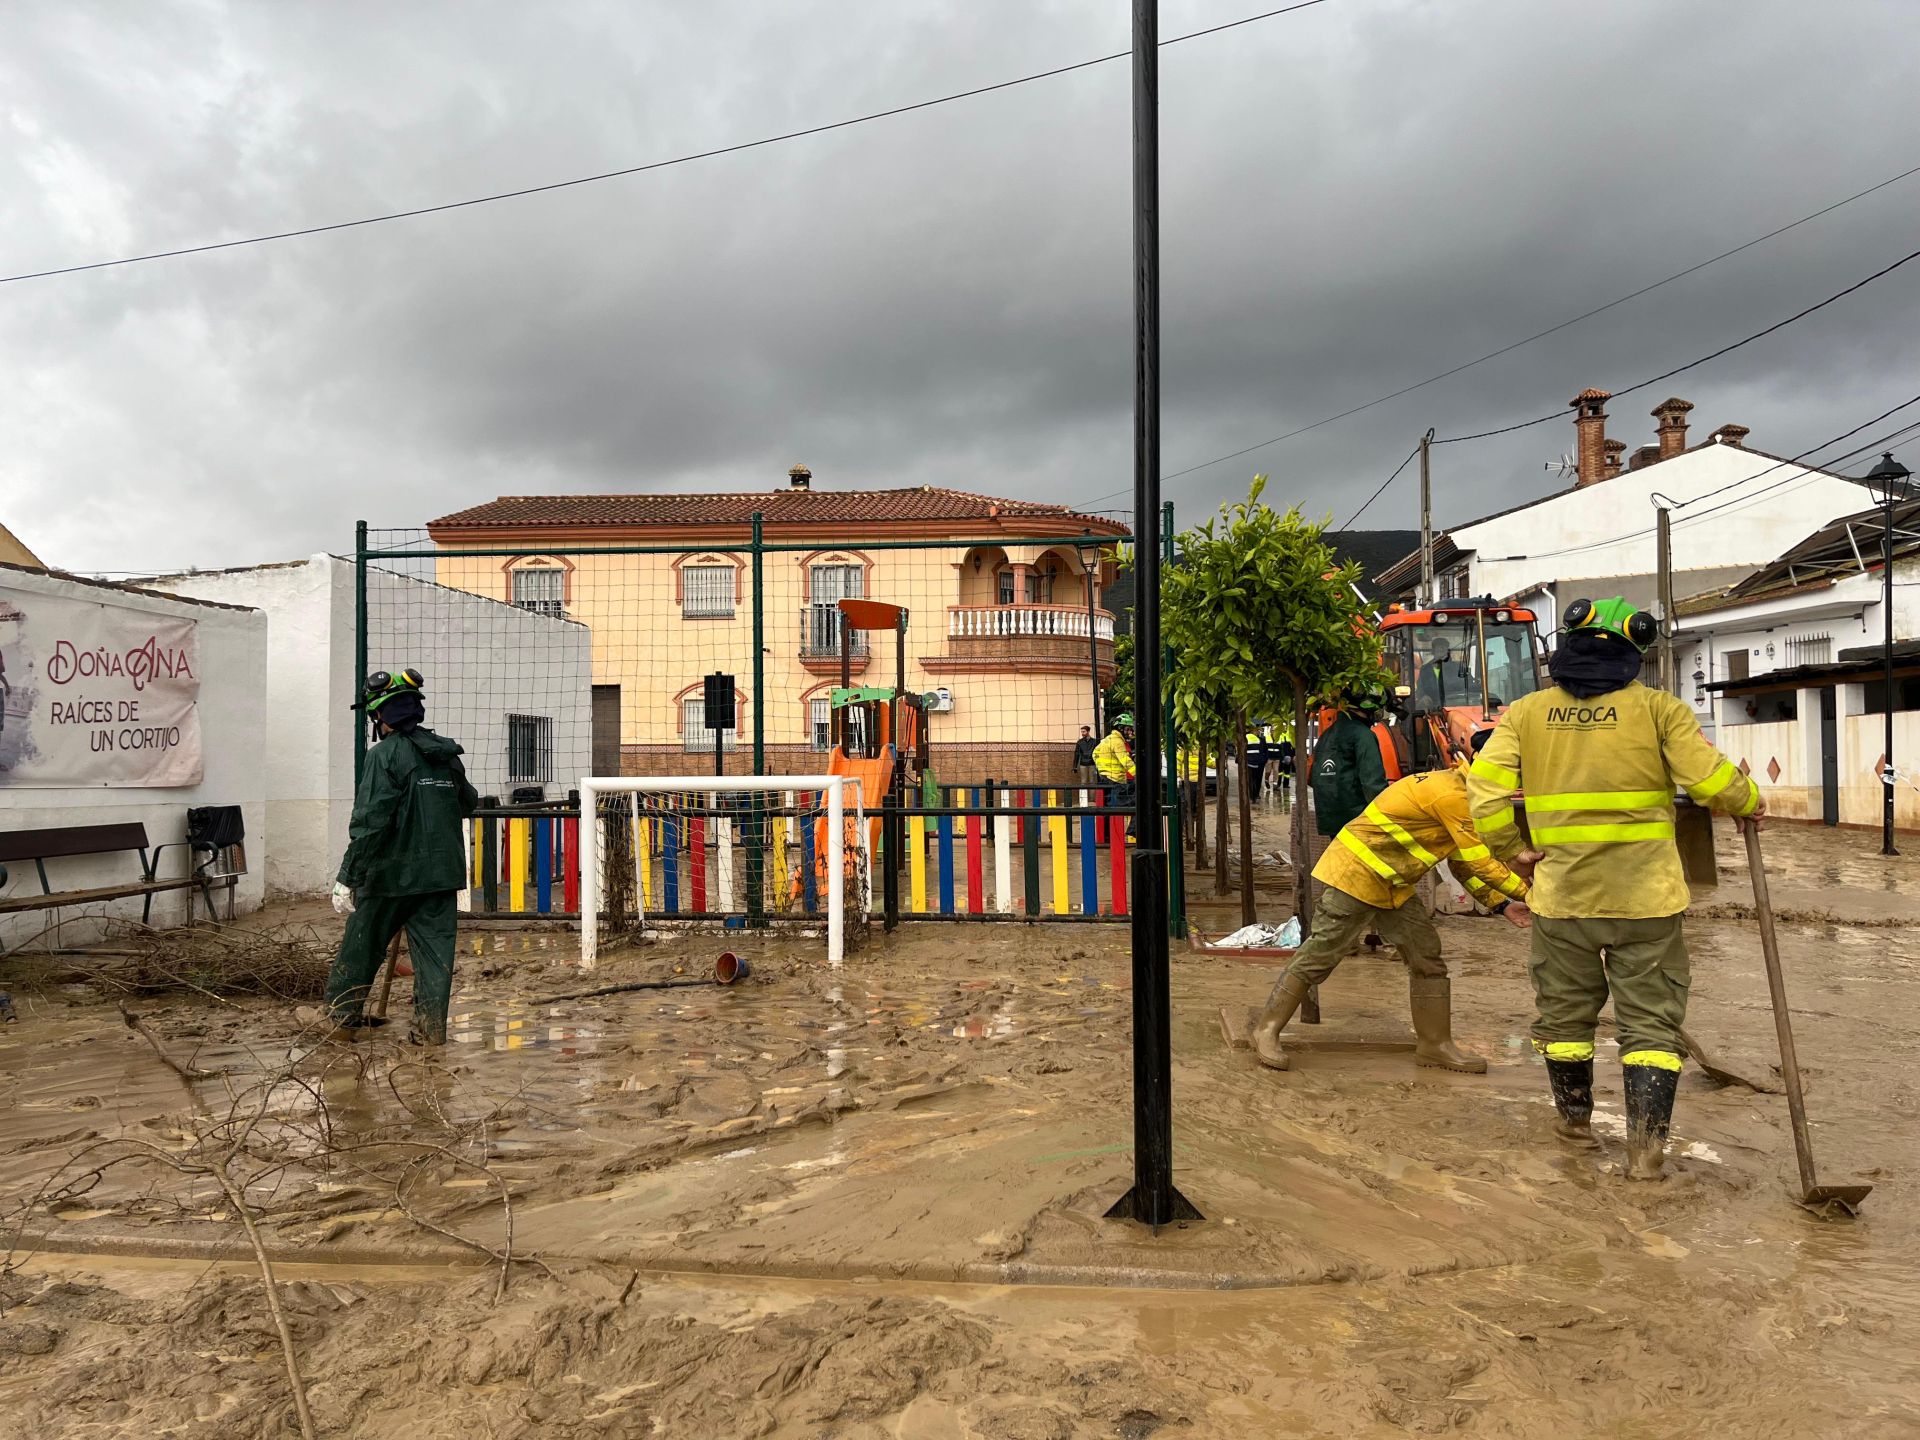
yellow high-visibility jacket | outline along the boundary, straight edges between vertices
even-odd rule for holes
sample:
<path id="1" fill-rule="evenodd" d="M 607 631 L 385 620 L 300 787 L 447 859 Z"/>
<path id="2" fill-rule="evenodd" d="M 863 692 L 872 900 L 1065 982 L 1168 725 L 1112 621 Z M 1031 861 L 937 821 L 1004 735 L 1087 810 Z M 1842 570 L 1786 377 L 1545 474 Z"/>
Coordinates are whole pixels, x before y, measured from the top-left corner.
<path id="1" fill-rule="evenodd" d="M 1094 749 L 1094 763 L 1099 775 L 1106 780 L 1116 782 L 1131 781 L 1135 775 L 1134 761 L 1124 737 L 1117 730 L 1108 733 Z"/>
<path id="2" fill-rule="evenodd" d="M 1684 787 L 1696 802 L 1735 816 L 1751 815 L 1760 795 L 1755 784 L 1704 738 L 1690 707 L 1674 696 L 1634 683 L 1586 701 L 1557 687 L 1525 696 L 1509 709 L 1468 771 L 1474 824 L 1498 857 L 1512 857 L 1524 844 L 1514 814 L 1514 798 L 1521 790 L 1534 847 L 1544 852 L 1534 877 L 1533 909 L 1549 918 L 1657 918 L 1684 912 L 1690 899 L 1674 837 L 1676 787 Z"/>
<path id="3" fill-rule="evenodd" d="M 1490 908 L 1507 899 L 1526 899 L 1528 883 L 1497 860 L 1471 824 L 1466 770 L 1456 768 L 1410 776 L 1389 785 L 1337 834 L 1313 872 L 1313 877 L 1375 908 L 1396 909 L 1414 895 L 1416 882 L 1444 860 L 1478 902 Z"/>
<path id="4" fill-rule="evenodd" d="M 1181 747 L 1178 752 L 1180 777 L 1189 783 L 1197 783 L 1200 778 L 1200 752 L 1191 748 Z"/>

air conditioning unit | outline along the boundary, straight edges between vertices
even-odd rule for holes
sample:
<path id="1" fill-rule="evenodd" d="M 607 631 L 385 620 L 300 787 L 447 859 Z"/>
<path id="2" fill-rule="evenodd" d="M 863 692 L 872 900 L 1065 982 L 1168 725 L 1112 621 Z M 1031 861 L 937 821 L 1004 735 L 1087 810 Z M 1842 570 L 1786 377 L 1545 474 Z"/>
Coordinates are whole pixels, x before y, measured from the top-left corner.
<path id="1" fill-rule="evenodd" d="M 939 687 L 922 698 L 929 712 L 951 712 L 954 708 L 954 699 L 951 691 L 946 687 Z"/>

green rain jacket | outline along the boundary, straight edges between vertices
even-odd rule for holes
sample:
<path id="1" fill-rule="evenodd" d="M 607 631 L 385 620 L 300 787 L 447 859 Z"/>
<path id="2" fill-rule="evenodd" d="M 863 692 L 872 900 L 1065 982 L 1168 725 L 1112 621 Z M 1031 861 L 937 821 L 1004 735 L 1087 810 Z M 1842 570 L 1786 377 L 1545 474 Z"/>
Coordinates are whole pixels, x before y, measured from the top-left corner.
<path id="1" fill-rule="evenodd" d="M 1311 776 L 1317 827 L 1322 835 L 1333 836 L 1363 812 L 1366 806 L 1389 785 L 1377 738 L 1368 723 L 1342 712 L 1315 746 Z"/>
<path id="2" fill-rule="evenodd" d="M 462 821 L 477 810 L 478 794 L 466 778 L 459 744 L 418 726 L 409 733 L 390 734 L 368 752 L 350 823 L 350 842 L 336 879 L 361 894 L 381 896 L 413 895 L 459 890 L 468 884 Z"/>

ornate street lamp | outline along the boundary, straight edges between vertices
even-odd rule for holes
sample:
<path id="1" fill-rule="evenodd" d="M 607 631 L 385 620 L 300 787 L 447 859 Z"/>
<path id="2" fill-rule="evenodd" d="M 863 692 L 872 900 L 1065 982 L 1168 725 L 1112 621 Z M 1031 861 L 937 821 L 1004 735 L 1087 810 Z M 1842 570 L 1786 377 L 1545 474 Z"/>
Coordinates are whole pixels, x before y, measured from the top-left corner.
<path id="1" fill-rule="evenodd" d="M 1865 483 L 1880 488 L 1883 500 L 1883 619 L 1884 698 L 1883 811 L 1883 856 L 1898 855 L 1894 842 L 1895 789 L 1894 744 L 1894 614 L 1893 535 L 1895 502 L 1912 498 L 1912 472 L 1892 458 L 1890 450 L 1865 478 Z"/>

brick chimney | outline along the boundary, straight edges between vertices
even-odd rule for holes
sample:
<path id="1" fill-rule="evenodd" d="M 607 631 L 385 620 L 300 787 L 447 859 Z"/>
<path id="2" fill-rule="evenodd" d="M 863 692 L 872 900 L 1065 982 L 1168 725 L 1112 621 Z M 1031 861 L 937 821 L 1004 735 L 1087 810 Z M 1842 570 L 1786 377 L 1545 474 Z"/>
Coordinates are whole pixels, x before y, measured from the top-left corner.
<path id="1" fill-rule="evenodd" d="M 809 491 L 812 473 L 805 464 L 795 464 L 788 472 L 790 490 Z"/>
<path id="2" fill-rule="evenodd" d="M 1633 453 L 1627 467 L 1629 471 L 1637 471 L 1663 458 L 1660 446 L 1656 444 L 1649 444 L 1638 447 Z"/>
<path id="3" fill-rule="evenodd" d="M 1694 407 L 1691 403 L 1679 398 L 1669 398 L 1650 412 L 1657 421 L 1657 435 L 1660 459 L 1666 459 L 1683 452 L 1687 446 L 1687 415 Z"/>
<path id="4" fill-rule="evenodd" d="M 1712 437 L 1717 443 L 1739 447 L 1743 446 L 1745 437 L 1750 433 L 1750 427 L 1735 424 L 1721 426 L 1714 432 Z"/>
<path id="5" fill-rule="evenodd" d="M 1622 471 L 1622 457 L 1627 447 L 1624 441 L 1616 439 L 1607 439 L 1604 444 L 1603 478 L 1612 478 Z"/>
<path id="6" fill-rule="evenodd" d="M 1606 414 L 1604 404 L 1611 397 L 1610 392 L 1589 387 L 1568 403 L 1575 411 L 1577 471 L 1576 487 L 1580 489 L 1606 479 L 1604 442 Z"/>

